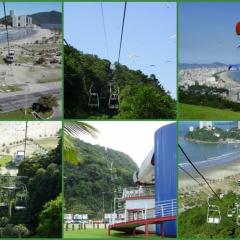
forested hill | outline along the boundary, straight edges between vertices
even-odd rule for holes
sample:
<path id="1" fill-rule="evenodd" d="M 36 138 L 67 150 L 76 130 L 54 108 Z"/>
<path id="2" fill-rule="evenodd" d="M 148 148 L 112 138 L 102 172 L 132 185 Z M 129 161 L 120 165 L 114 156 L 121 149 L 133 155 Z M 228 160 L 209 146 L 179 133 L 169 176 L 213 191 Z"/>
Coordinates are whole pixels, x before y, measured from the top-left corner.
<path id="1" fill-rule="evenodd" d="M 113 208 L 114 184 L 116 189 L 129 186 L 133 186 L 133 173 L 138 169 L 136 163 L 127 155 L 121 152 L 110 149 L 106 152 L 105 148 L 97 145 L 92 145 L 76 139 L 75 145 L 77 146 L 79 159 L 78 162 L 71 163 L 65 158 L 65 182 L 64 192 L 65 200 L 65 208 L 67 213 L 89 213 L 91 218 L 102 218 L 102 193 L 106 191 L 105 200 L 105 212 L 111 212 L 111 202 Z M 113 163 L 112 178 L 111 175 L 111 161 Z"/>
<path id="2" fill-rule="evenodd" d="M 56 11 L 52 11 L 48 12 L 41 12 L 30 15 L 28 16 L 32 17 L 33 23 L 34 24 L 40 25 L 43 24 L 61 24 L 62 22 L 62 14 L 60 12 Z"/>
<path id="3" fill-rule="evenodd" d="M 155 75 L 148 76 L 139 71 L 130 70 L 128 67 L 120 64 L 116 65 L 116 69 L 112 70 L 110 67 L 110 62 L 95 55 L 85 54 L 77 50 L 71 46 L 66 45 L 65 48 L 64 74 L 65 108 L 65 118 L 87 118 L 91 117 L 104 118 L 169 118 L 175 118 L 176 110 L 176 104 L 175 100 L 171 98 L 170 93 L 166 91 L 155 76 Z M 93 90 L 100 95 L 104 91 L 107 95 L 108 100 L 109 94 L 109 83 L 113 78 L 120 89 L 120 111 L 113 113 L 107 107 L 107 100 L 100 102 L 100 108 L 93 113 L 88 106 L 90 85 L 93 85 Z"/>

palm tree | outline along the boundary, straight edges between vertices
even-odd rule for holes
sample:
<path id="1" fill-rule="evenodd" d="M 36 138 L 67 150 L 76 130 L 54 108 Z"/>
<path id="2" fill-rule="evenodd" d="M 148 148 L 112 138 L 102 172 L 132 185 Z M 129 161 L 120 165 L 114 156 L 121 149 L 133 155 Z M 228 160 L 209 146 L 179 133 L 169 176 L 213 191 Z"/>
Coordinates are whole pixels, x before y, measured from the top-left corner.
<path id="1" fill-rule="evenodd" d="M 64 156 L 67 161 L 74 163 L 78 162 L 77 149 L 75 146 L 74 142 L 74 138 L 76 138 L 85 134 L 85 135 L 89 135 L 93 137 L 93 138 L 97 138 L 97 133 L 99 133 L 99 131 L 95 128 L 89 124 L 85 122 L 77 121 L 68 121 L 64 122 Z"/>

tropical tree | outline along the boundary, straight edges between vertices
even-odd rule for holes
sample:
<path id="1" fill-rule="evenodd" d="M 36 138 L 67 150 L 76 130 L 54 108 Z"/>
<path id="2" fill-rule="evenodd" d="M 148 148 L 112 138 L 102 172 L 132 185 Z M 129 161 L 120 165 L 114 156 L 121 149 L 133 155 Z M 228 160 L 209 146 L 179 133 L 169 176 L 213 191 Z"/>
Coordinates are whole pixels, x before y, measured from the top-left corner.
<path id="1" fill-rule="evenodd" d="M 66 160 L 72 162 L 76 162 L 77 160 L 77 150 L 74 144 L 74 138 L 78 137 L 82 135 L 89 135 L 93 137 L 93 138 L 97 138 L 97 133 L 99 133 L 98 130 L 89 124 L 85 122 L 77 121 L 68 121 L 64 123 L 64 156 Z"/>

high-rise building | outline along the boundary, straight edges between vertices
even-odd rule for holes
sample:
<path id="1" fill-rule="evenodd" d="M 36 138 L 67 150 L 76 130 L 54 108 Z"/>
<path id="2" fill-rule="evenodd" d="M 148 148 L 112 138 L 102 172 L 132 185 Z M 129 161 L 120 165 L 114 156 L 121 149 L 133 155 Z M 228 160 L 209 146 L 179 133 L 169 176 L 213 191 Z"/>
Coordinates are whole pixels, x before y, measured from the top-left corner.
<path id="1" fill-rule="evenodd" d="M 10 15 L 12 18 L 15 14 L 15 10 L 10 10 Z"/>
<path id="2" fill-rule="evenodd" d="M 21 16 L 16 15 L 14 10 L 10 10 L 10 15 L 12 19 L 12 27 L 24 27 L 31 26 L 32 24 L 32 18 L 25 15 L 21 15 Z"/>

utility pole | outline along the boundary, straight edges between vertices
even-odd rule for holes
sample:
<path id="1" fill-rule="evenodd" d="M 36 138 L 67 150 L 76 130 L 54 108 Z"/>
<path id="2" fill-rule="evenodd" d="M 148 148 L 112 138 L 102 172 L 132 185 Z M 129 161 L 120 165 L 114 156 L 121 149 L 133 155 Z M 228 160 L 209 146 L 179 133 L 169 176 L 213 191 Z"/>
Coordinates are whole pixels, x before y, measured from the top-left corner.
<path id="1" fill-rule="evenodd" d="M 24 146 L 24 161 L 26 157 L 26 151 L 27 139 L 27 135 L 28 125 L 28 121 L 26 121 L 25 124 L 25 133 Z"/>

